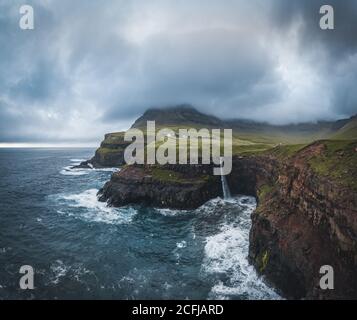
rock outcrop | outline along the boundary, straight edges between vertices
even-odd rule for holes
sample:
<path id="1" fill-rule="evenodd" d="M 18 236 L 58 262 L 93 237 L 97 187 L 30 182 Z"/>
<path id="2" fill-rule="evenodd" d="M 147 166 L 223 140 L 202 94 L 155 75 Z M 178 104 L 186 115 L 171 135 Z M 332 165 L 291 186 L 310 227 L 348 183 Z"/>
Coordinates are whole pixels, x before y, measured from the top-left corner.
<path id="1" fill-rule="evenodd" d="M 83 162 L 79 165 L 73 168 L 89 168 L 118 167 L 124 165 L 124 154 L 125 148 L 131 143 L 124 141 L 124 132 L 119 132 L 117 133 L 110 133 L 105 135 L 105 137 L 100 146 L 96 151 L 94 157 L 89 160 Z"/>
<path id="2" fill-rule="evenodd" d="M 315 172 L 308 162 L 316 157 L 321 158 L 326 151 L 326 146 L 324 142 L 317 142 L 301 150 L 289 159 L 282 161 L 271 155 L 240 158 L 235 159 L 232 174 L 229 179 L 231 187 L 236 191 L 256 195 L 258 199 L 258 207 L 252 216 L 252 227 L 250 235 L 250 248 L 249 259 L 256 269 L 289 298 L 322 299 L 348 299 L 357 298 L 357 216 L 357 194 L 356 190 L 330 178 L 322 176 Z M 321 277 L 320 268 L 325 265 L 332 266 L 334 271 L 334 290 L 322 290 L 319 284 Z M 351 143 L 348 147 L 352 153 L 356 143 Z"/>
<path id="3" fill-rule="evenodd" d="M 111 179 L 99 192 L 100 196 L 99 200 L 108 202 L 109 205 L 116 206 L 121 206 L 129 204 L 140 204 L 158 207 L 181 209 L 192 209 L 198 207 L 214 197 L 221 194 L 222 192 L 219 178 L 211 175 L 211 168 L 207 166 L 194 165 L 190 166 L 170 165 L 160 167 L 154 166 L 126 166 L 120 171 L 112 175 Z"/>

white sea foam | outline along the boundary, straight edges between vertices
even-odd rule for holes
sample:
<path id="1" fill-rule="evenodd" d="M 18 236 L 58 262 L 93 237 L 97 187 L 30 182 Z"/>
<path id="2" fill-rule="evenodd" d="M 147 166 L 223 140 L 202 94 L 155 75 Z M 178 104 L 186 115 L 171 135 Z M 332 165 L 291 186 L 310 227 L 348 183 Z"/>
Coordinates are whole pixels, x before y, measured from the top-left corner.
<path id="1" fill-rule="evenodd" d="M 81 264 L 70 265 L 66 265 L 62 260 L 56 260 L 50 267 L 51 272 L 49 280 L 51 284 L 57 285 L 64 277 L 69 277 L 74 279 L 79 282 L 83 282 L 81 278 L 85 275 L 89 274 L 93 275 L 95 274 L 91 271 L 87 269 Z"/>
<path id="2" fill-rule="evenodd" d="M 99 209 L 99 210 L 104 212 L 111 213 L 113 210 L 113 208 L 107 206 L 106 203 L 100 202 L 98 200 L 97 196 L 98 190 L 96 189 L 90 189 L 78 194 L 64 195 L 62 198 L 71 202 L 70 206 L 75 207 L 81 207 L 91 209 Z"/>
<path id="3" fill-rule="evenodd" d="M 68 272 L 69 270 L 69 266 L 66 266 L 61 260 L 57 260 L 54 264 L 52 264 L 50 268 L 53 274 L 53 275 L 50 281 L 53 284 L 57 284 L 59 283 L 61 278 L 65 276 Z"/>
<path id="4" fill-rule="evenodd" d="M 7 253 L 10 249 L 11 251 L 11 247 L 2 247 L 4 248 L 0 248 L 0 254 L 4 254 Z"/>
<path id="5" fill-rule="evenodd" d="M 228 299 L 233 296 L 239 296 L 248 299 L 280 299 L 279 295 L 265 284 L 262 278 L 258 276 L 253 266 L 248 263 L 249 233 L 251 225 L 250 216 L 255 207 L 254 202 L 248 197 L 236 198 L 236 202 L 244 208 L 235 222 L 226 223 L 222 225 L 218 234 L 207 237 L 205 248 L 205 256 L 202 267 L 203 272 L 211 275 L 216 274 L 216 275 L 223 274 L 228 276 L 229 280 L 225 283 L 219 281 L 211 288 L 210 298 L 217 299 Z"/>
<path id="6" fill-rule="evenodd" d="M 98 189 L 90 189 L 78 194 L 65 195 L 61 195 L 60 198 L 68 202 L 68 206 L 74 208 L 81 208 L 85 210 L 70 212 L 67 214 L 76 216 L 92 222 L 101 222 L 111 224 L 115 224 L 130 223 L 133 217 L 137 212 L 136 210 L 130 207 L 118 208 L 108 207 L 106 203 L 98 201 L 97 195 Z"/>
<path id="7" fill-rule="evenodd" d="M 60 172 L 60 174 L 70 176 L 79 176 L 86 175 L 90 173 L 90 169 L 80 169 L 72 168 L 72 166 L 65 166 Z"/>
<path id="8" fill-rule="evenodd" d="M 155 208 L 155 212 L 156 211 L 160 214 L 164 216 L 171 217 L 188 213 L 190 211 L 186 210 L 179 210 L 171 209 L 159 208 Z"/>
<path id="9" fill-rule="evenodd" d="M 167 282 L 165 282 L 163 286 L 163 287 L 166 291 L 172 288 L 174 286 L 172 285 Z"/>
<path id="10" fill-rule="evenodd" d="M 228 204 L 239 204 L 239 202 L 238 198 L 236 198 L 222 199 L 221 197 L 217 197 L 210 200 L 197 209 L 195 210 L 198 211 L 205 211 L 210 210 L 208 211 L 213 211 L 218 207 L 222 207 L 227 205 Z"/>
<path id="11" fill-rule="evenodd" d="M 71 162 L 80 163 L 86 161 L 86 159 L 70 159 Z"/>
<path id="12" fill-rule="evenodd" d="M 79 165 L 80 163 L 76 164 L 72 164 L 71 166 L 65 166 L 60 172 L 60 174 L 70 176 L 78 176 L 87 175 L 94 172 L 116 172 L 120 170 L 119 168 L 93 168 L 93 166 L 90 168 L 73 168 L 74 165 Z"/>
<path id="13" fill-rule="evenodd" d="M 116 172 L 120 171 L 120 168 L 92 168 L 94 169 L 90 169 L 88 170 L 103 172 Z"/>
<path id="14" fill-rule="evenodd" d="M 182 249 L 187 247 L 187 242 L 183 240 L 183 241 L 176 243 L 177 248 Z"/>
<path id="15" fill-rule="evenodd" d="M 79 165 L 83 162 L 87 160 L 84 159 L 70 159 L 71 165 L 74 166 Z"/>
<path id="16" fill-rule="evenodd" d="M 195 210 L 194 211 L 198 213 L 205 213 L 214 212 L 215 208 L 220 205 L 222 206 L 228 203 L 237 204 L 238 200 L 233 198 L 231 199 L 226 199 L 226 200 L 219 197 L 212 199 L 207 202 L 200 207 Z M 192 212 L 191 210 L 169 209 L 163 208 L 154 208 L 158 213 L 164 216 L 171 217 L 172 217 L 185 214 Z"/>

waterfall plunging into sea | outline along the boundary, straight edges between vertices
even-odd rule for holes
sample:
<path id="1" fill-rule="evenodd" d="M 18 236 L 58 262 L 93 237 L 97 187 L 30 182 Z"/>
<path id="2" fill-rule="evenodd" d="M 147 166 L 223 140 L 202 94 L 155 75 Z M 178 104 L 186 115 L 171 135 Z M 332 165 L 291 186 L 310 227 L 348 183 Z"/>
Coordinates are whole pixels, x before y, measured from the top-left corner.
<path id="1" fill-rule="evenodd" d="M 221 178 L 222 188 L 224 199 L 229 199 L 231 198 L 231 194 L 226 177 L 223 173 L 223 163 L 224 161 L 222 157 L 220 159 L 220 164 Z"/>

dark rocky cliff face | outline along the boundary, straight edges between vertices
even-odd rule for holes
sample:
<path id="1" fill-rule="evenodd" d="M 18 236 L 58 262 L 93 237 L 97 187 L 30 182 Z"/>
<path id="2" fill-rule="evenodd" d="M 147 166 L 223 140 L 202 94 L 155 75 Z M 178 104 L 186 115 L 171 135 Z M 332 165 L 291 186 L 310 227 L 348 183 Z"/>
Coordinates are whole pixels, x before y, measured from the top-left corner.
<path id="1" fill-rule="evenodd" d="M 79 165 L 74 168 L 88 168 L 92 167 L 96 168 L 109 167 L 117 167 L 121 166 L 125 164 L 124 158 L 124 154 L 125 148 L 131 143 L 124 140 L 125 132 L 119 132 L 117 133 L 112 133 L 106 134 L 100 146 L 96 151 L 94 156 L 89 160 L 83 162 Z"/>
<path id="2" fill-rule="evenodd" d="M 326 299 L 357 298 L 357 277 L 355 273 L 357 269 L 357 194 L 352 190 L 315 174 L 307 164 L 310 156 L 321 151 L 324 145 L 317 143 L 306 148 L 300 152 L 288 162 L 282 162 L 272 157 L 252 157 L 236 159 L 233 166 L 234 170 L 230 177 L 230 185 L 238 192 L 254 194 L 258 197 L 259 204 L 257 209 L 252 216 L 252 229 L 250 235 L 250 250 L 249 259 L 256 267 L 259 272 L 265 275 L 268 280 L 280 289 L 289 298 Z M 319 281 L 322 276 L 319 272 L 322 265 L 330 265 L 334 268 L 335 286 L 334 290 L 320 290 Z"/>
<path id="3" fill-rule="evenodd" d="M 107 182 L 100 192 L 100 201 L 107 201 L 109 205 L 116 206 L 121 206 L 129 204 L 143 204 L 151 206 L 178 209 L 191 209 L 196 208 L 213 198 L 222 193 L 219 178 L 211 176 L 208 172 L 212 172 L 210 166 L 192 165 L 189 166 L 171 165 L 165 166 L 127 166 L 119 172 L 112 175 L 111 180 Z"/>

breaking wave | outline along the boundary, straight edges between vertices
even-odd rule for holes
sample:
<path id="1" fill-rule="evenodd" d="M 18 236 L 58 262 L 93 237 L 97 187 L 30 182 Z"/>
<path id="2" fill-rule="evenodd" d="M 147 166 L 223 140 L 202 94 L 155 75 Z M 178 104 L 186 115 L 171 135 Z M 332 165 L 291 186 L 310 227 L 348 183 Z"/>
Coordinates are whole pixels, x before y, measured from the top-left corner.
<path id="1" fill-rule="evenodd" d="M 178 210 L 172 209 L 158 208 L 154 208 L 155 211 L 160 214 L 167 217 L 173 217 L 179 215 L 187 214 L 191 211 L 185 210 Z"/>
<path id="2" fill-rule="evenodd" d="M 88 168 L 73 168 L 74 165 L 70 166 L 67 166 L 63 168 L 60 172 L 60 174 L 70 176 L 80 176 L 89 174 L 95 172 L 116 172 L 120 170 L 119 168 L 92 168 L 94 169 Z"/>
<path id="3" fill-rule="evenodd" d="M 68 176 L 80 176 L 89 174 L 91 169 L 75 169 L 71 166 L 65 166 L 60 172 L 60 174 Z"/>
<path id="4" fill-rule="evenodd" d="M 73 162 L 73 165 L 78 165 L 83 162 L 87 160 L 85 159 L 70 159 L 71 162 Z"/>
<path id="5" fill-rule="evenodd" d="M 253 266 L 248 263 L 249 237 L 249 233 L 251 226 L 251 219 L 250 217 L 256 206 L 255 199 L 250 197 L 238 197 L 240 198 L 231 199 L 228 205 L 235 203 L 241 207 L 240 212 L 236 220 L 222 223 L 219 232 L 213 235 L 207 237 L 204 250 L 204 258 L 202 266 L 202 271 L 207 274 L 216 276 L 217 279 L 212 287 L 209 298 L 214 299 L 228 299 L 236 297 L 247 299 L 280 299 L 280 297 L 274 290 L 267 286 L 262 278 L 258 276 Z M 219 200 L 213 200 L 217 204 Z"/>
<path id="6" fill-rule="evenodd" d="M 79 159 L 75 158 L 68 160 L 72 163 L 69 165 L 64 167 L 60 170 L 60 174 L 62 175 L 69 176 L 81 176 L 96 172 L 113 172 L 113 173 L 120 170 L 119 168 L 96 168 L 92 167 L 89 163 L 90 168 L 74 168 L 74 167 L 79 165 L 83 162 L 87 160 L 83 159 Z"/>
<path id="7" fill-rule="evenodd" d="M 97 195 L 98 191 L 97 189 L 90 189 L 78 194 L 60 195 L 56 198 L 68 207 L 66 208 L 62 208 L 62 210 L 57 212 L 61 214 L 68 214 L 68 215 L 81 218 L 91 222 L 100 222 L 110 224 L 117 224 L 130 223 L 137 212 L 134 208 L 128 207 L 118 208 L 108 207 L 107 203 L 98 201 Z M 71 210 L 71 208 L 76 208 L 82 210 Z"/>

